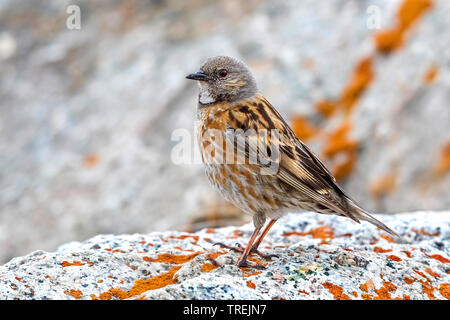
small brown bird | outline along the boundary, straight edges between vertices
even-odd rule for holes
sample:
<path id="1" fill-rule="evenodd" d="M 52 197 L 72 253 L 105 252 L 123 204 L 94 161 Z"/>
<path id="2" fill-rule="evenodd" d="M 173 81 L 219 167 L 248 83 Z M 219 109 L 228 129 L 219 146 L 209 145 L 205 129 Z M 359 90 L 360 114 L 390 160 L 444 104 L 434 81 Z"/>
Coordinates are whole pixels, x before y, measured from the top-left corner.
<path id="1" fill-rule="evenodd" d="M 221 245 L 227 248 L 243 252 L 236 265 L 262 267 L 247 261 L 248 253 L 255 253 L 265 258 L 270 257 L 258 251 L 258 247 L 271 227 L 278 219 L 289 211 L 302 210 L 309 210 L 325 214 L 334 214 L 347 217 L 357 222 L 364 220 L 369 222 L 397 237 L 398 235 L 363 209 L 337 184 L 335 179 L 319 158 L 301 141 L 297 137 L 289 126 L 276 110 L 258 91 L 255 79 L 245 64 L 233 58 L 221 56 L 208 59 L 197 73 L 189 74 L 186 78 L 198 81 L 199 89 L 197 116 L 197 136 L 199 147 L 209 180 L 226 198 L 243 211 L 253 216 L 255 229 L 246 248 Z M 267 218 L 271 219 L 259 237 L 257 237 Z"/>

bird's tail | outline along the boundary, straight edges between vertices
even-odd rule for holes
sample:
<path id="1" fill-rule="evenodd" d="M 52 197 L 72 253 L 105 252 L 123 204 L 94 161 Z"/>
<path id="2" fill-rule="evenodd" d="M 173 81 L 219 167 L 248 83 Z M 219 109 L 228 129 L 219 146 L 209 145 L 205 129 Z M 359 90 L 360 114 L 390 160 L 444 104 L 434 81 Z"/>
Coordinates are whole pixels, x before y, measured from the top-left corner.
<path id="1" fill-rule="evenodd" d="M 402 239 L 398 234 L 383 223 L 372 216 L 366 211 L 354 203 L 349 201 L 350 208 L 351 208 L 353 212 L 352 213 L 359 219 L 367 221 L 380 228 L 390 234 L 398 238 L 398 239 Z"/>

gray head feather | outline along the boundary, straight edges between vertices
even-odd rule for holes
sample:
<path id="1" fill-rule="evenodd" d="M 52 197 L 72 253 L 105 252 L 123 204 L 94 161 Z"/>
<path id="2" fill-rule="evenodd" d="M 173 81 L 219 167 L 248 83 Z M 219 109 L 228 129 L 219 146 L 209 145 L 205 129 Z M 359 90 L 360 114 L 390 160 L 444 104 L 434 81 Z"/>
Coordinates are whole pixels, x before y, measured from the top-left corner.
<path id="1" fill-rule="evenodd" d="M 207 76 L 199 82 L 200 89 L 199 100 L 200 104 L 209 104 L 219 102 L 234 102 L 254 96 L 258 91 L 255 79 L 246 65 L 242 62 L 233 58 L 225 56 L 216 56 L 218 57 L 209 58 L 199 70 Z"/>

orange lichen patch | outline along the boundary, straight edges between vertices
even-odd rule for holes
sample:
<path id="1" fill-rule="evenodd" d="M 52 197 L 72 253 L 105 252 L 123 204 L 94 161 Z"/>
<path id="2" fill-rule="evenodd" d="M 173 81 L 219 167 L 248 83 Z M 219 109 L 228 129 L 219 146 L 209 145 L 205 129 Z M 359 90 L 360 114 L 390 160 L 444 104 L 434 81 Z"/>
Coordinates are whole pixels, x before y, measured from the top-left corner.
<path id="1" fill-rule="evenodd" d="M 350 152 L 346 153 L 345 158 L 342 162 L 338 163 L 333 166 L 332 172 L 337 181 L 342 181 L 349 176 L 353 171 L 356 165 L 357 159 L 357 153 L 355 152 Z"/>
<path id="2" fill-rule="evenodd" d="M 374 248 L 374 252 L 379 253 L 383 253 L 392 252 L 392 249 L 384 249 L 380 247 L 376 246 Z"/>
<path id="3" fill-rule="evenodd" d="M 250 256 L 249 255 L 248 260 L 256 263 L 260 265 L 267 266 L 267 263 L 263 263 L 260 259 L 254 257 L 254 256 Z M 246 268 L 245 270 L 247 270 Z"/>
<path id="4" fill-rule="evenodd" d="M 389 53 L 395 49 L 401 47 L 404 42 L 403 37 L 404 33 L 400 30 L 396 28 L 385 30 L 379 32 L 374 35 L 374 40 L 376 49 L 380 52 L 385 53 Z"/>
<path id="5" fill-rule="evenodd" d="M 352 128 L 352 122 L 348 119 L 342 123 L 334 132 L 330 133 L 326 141 L 325 142 L 324 147 L 322 151 L 324 158 L 328 159 L 335 156 L 340 153 L 347 152 L 354 152 L 358 146 L 358 142 L 350 138 L 349 134 Z"/>
<path id="6" fill-rule="evenodd" d="M 383 286 L 378 289 L 374 288 L 373 289 L 376 295 L 368 294 L 362 294 L 361 297 L 365 300 L 401 300 L 401 298 L 392 298 L 391 296 L 391 292 L 393 292 L 397 290 L 397 288 L 394 284 L 389 281 L 384 281 L 382 285 Z"/>
<path id="7" fill-rule="evenodd" d="M 360 289 L 365 292 L 369 292 L 369 289 L 374 289 L 375 287 L 375 286 L 372 280 L 370 279 L 365 282 L 366 283 L 360 284 Z"/>
<path id="8" fill-rule="evenodd" d="M 185 263 L 191 260 L 203 252 L 198 252 L 188 255 L 175 255 L 167 253 L 165 253 L 159 254 L 157 258 L 153 258 L 145 256 L 143 258 L 144 261 L 151 262 L 169 263 L 172 264 L 180 264 Z"/>
<path id="9" fill-rule="evenodd" d="M 442 283 L 444 284 L 440 284 L 440 286 L 439 290 L 440 294 L 448 300 L 450 300 L 450 284 L 448 283 Z"/>
<path id="10" fill-rule="evenodd" d="M 354 297 L 358 297 L 358 293 L 356 291 L 352 291 L 352 293 Z"/>
<path id="11" fill-rule="evenodd" d="M 249 279 L 246 283 L 248 287 L 253 288 L 251 289 L 256 289 L 256 285 L 251 281 Z"/>
<path id="12" fill-rule="evenodd" d="M 304 294 L 309 295 L 309 293 L 303 290 L 298 290 L 299 293 L 303 293 Z"/>
<path id="13" fill-rule="evenodd" d="M 434 272 L 428 267 L 426 269 L 425 267 L 425 271 L 430 275 L 434 277 L 440 278 L 441 277 L 438 273 Z"/>
<path id="14" fill-rule="evenodd" d="M 22 278 L 16 276 L 15 279 L 20 282 L 22 281 Z"/>
<path id="15" fill-rule="evenodd" d="M 397 23 L 392 29 L 375 34 L 375 45 L 378 51 L 384 53 L 389 53 L 398 48 L 403 44 L 403 39 L 406 32 L 413 24 L 416 21 L 432 6 L 432 2 L 429 0 L 405 0 L 400 7 L 397 13 Z"/>
<path id="16" fill-rule="evenodd" d="M 190 238 L 194 239 L 194 244 L 198 244 L 197 243 L 199 239 L 199 236 L 193 235 L 182 235 L 177 237 L 173 236 L 169 236 L 170 239 L 175 239 L 184 240 L 188 238 Z"/>
<path id="17" fill-rule="evenodd" d="M 447 173 L 450 171 L 450 141 L 446 143 L 446 144 L 443 148 L 440 155 L 438 162 L 435 169 L 435 174 L 440 175 Z"/>
<path id="18" fill-rule="evenodd" d="M 435 255 L 431 255 L 431 257 L 443 263 L 450 263 L 450 260 L 438 254 L 433 254 Z"/>
<path id="19" fill-rule="evenodd" d="M 351 237 L 352 235 L 352 233 L 347 233 L 343 234 L 338 236 L 339 237 Z"/>
<path id="20" fill-rule="evenodd" d="M 428 298 L 433 300 L 435 299 L 434 292 L 435 288 L 431 285 L 430 281 L 428 279 L 426 280 L 419 280 L 419 281 L 422 285 L 422 292 L 428 296 Z"/>
<path id="21" fill-rule="evenodd" d="M 351 298 L 347 295 L 343 293 L 343 289 L 339 286 L 332 284 L 334 283 L 328 282 L 326 282 L 322 284 L 325 288 L 329 290 L 331 294 L 333 294 L 334 299 L 339 300 L 351 300 Z"/>
<path id="22" fill-rule="evenodd" d="M 206 229 L 206 233 L 215 233 L 215 229 L 211 228 L 207 228 L 209 229 Z"/>
<path id="23" fill-rule="evenodd" d="M 241 230 L 237 229 L 233 231 L 233 235 L 228 237 L 225 238 L 227 239 L 234 239 L 239 237 L 243 235 L 243 232 Z"/>
<path id="24" fill-rule="evenodd" d="M 347 86 L 343 91 L 340 97 L 340 103 L 345 111 L 350 111 L 369 85 L 374 78 L 372 57 L 363 58 L 357 65 L 350 80 Z"/>
<path id="25" fill-rule="evenodd" d="M 201 268 L 203 272 L 209 272 L 217 268 L 217 266 L 212 263 L 209 262 L 202 264 Z M 225 254 L 227 252 L 212 252 L 214 253 L 210 253 L 205 256 L 206 259 L 215 259 L 221 255 Z"/>
<path id="26" fill-rule="evenodd" d="M 321 114 L 326 117 L 329 117 L 335 113 L 338 108 L 338 106 L 336 102 L 327 100 L 320 100 L 322 101 L 318 101 L 315 106 L 317 111 Z"/>
<path id="27" fill-rule="evenodd" d="M 77 266 L 82 266 L 85 264 L 80 261 L 74 261 L 72 262 L 64 261 L 61 263 L 62 267 Z"/>
<path id="28" fill-rule="evenodd" d="M 436 65 L 432 65 L 427 71 L 424 75 L 423 77 L 423 81 L 428 84 L 429 84 L 433 83 L 439 71 L 437 66 Z"/>
<path id="29" fill-rule="evenodd" d="M 211 263 L 206 263 L 202 265 L 201 268 L 202 271 L 207 273 L 208 272 L 209 272 L 217 268 L 218 267 Z"/>
<path id="30" fill-rule="evenodd" d="M 414 22 L 427 10 L 431 8 L 432 4 L 431 0 L 405 0 L 399 10 L 397 14 L 399 26 L 402 30 L 406 30 L 407 28 L 411 27 Z"/>
<path id="31" fill-rule="evenodd" d="M 422 228 L 420 231 L 421 234 L 429 236 L 438 236 L 441 234 L 439 233 L 441 232 L 437 231 L 433 233 L 428 232 Z"/>
<path id="32" fill-rule="evenodd" d="M 394 261 L 399 262 L 403 260 L 397 256 L 393 255 L 389 255 L 387 258 Z"/>
<path id="33" fill-rule="evenodd" d="M 352 252 L 353 250 L 349 248 L 343 248 L 343 250 L 347 251 Z"/>
<path id="34" fill-rule="evenodd" d="M 403 250 L 401 252 L 405 253 L 409 259 L 410 258 L 411 258 L 412 255 L 411 252 Z"/>
<path id="35" fill-rule="evenodd" d="M 392 194 L 396 189 L 397 185 L 397 173 L 395 172 L 390 172 L 374 180 L 370 183 L 369 188 L 371 194 L 374 199 L 377 200 L 384 196 Z"/>
<path id="36" fill-rule="evenodd" d="M 382 238 L 388 242 L 392 243 L 395 242 L 393 238 L 387 235 L 380 235 L 380 238 Z"/>
<path id="37" fill-rule="evenodd" d="M 260 271 L 256 271 L 251 273 L 245 274 L 242 276 L 247 277 L 255 276 L 259 274 L 261 274 L 261 273 Z"/>
<path id="38" fill-rule="evenodd" d="M 80 299 L 82 295 L 83 294 L 81 290 L 77 290 L 71 289 L 69 291 L 65 290 L 64 293 L 67 295 L 69 295 L 77 299 Z"/>
<path id="39" fill-rule="evenodd" d="M 310 235 L 314 238 L 318 238 L 323 240 L 319 243 L 322 244 L 328 244 L 327 240 L 335 238 L 334 237 L 334 231 L 328 226 L 322 226 L 311 230 L 307 232 L 289 232 L 282 234 L 285 236 L 297 235 L 302 236 Z"/>
<path id="40" fill-rule="evenodd" d="M 298 138 L 304 141 L 306 141 L 312 138 L 318 133 L 318 129 L 308 122 L 307 118 L 303 116 L 294 116 L 292 119 L 292 128 L 294 132 Z"/>
<path id="41" fill-rule="evenodd" d="M 84 157 L 83 162 L 83 166 L 90 169 L 91 168 L 95 167 L 99 162 L 99 156 L 96 154 L 92 153 Z"/>
<path id="42" fill-rule="evenodd" d="M 410 284 L 411 284 L 417 279 L 413 278 L 411 280 L 411 278 L 405 276 L 404 279 L 405 283 Z"/>
<path id="43" fill-rule="evenodd" d="M 180 266 L 174 266 L 167 272 L 148 279 L 142 280 L 136 280 L 134 285 L 129 291 L 125 291 L 121 289 L 112 288 L 107 291 L 100 294 L 99 297 L 102 300 L 109 300 L 113 297 L 120 299 L 125 299 L 139 295 L 149 290 L 153 290 L 161 288 L 171 284 L 177 283 L 173 278 L 174 274 L 182 267 Z"/>

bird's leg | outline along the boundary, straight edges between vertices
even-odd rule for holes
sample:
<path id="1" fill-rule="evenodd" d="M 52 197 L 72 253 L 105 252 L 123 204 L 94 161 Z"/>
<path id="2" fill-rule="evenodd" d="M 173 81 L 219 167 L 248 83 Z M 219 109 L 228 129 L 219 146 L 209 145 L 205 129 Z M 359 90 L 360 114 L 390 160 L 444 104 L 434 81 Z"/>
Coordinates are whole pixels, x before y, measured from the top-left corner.
<path id="1" fill-rule="evenodd" d="M 273 254 L 267 254 L 261 253 L 258 249 L 259 246 L 270 229 L 277 220 L 273 219 L 271 219 L 258 238 L 253 245 L 250 251 L 252 253 L 254 253 L 265 259 L 269 259 L 273 257 L 278 257 L 277 255 Z"/>
<path id="2" fill-rule="evenodd" d="M 257 228 L 255 228 L 246 247 L 244 249 L 241 245 L 237 243 L 236 246 L 229 246 L 225 244 L 219 242 L 214 244 L 214 245 L 218 245 L 223 248 L 227 248 L 227 249 L 242 253 L 237 263 L 238 267 L 243 267 L 248 266 L 258 268 L 264 268 L 264 267 L 256 263 L 252 263 L 247 260 L 247 258 L 250 253 L 253 244 L 258 234 L 261 229 L 261 227 Z M 215 264 L 217 265 L 217 261 Z"/>
<path id="3" fill-rule="evenodd" d="M 273 254 L 265 254 L 259 251 L 258 248 L 260 244 L 263 240 L 266 235 L 273 225 L 277 220 L 273 219 L 271 219 L 258 238 L 254 243 L 250 249 L 250 253 L 254 253 L 264 259 L 270 259 L 274 257 L 278 257 L 277 255 Z M 220 247 L 229 249 L 234 251 L 243 253 L 245 249 L 238 243 L 237 242 L 235 246 L 230 246 L 220 242 L 213 244 L 216 245 L 220 245 Z"/>
<path id="4" fill-rule="evenodd" d="M 238 260 L 236 265 L 239 267 L 248 267 L 263 268 L 265 267 L 261 265 L 256 263 L 250 263 L 247 259 L 250 252 L 252 248 L 252 246 L 261 228 L 260 226 L 259 228 L 255 228 L 255 229 L 246 247 L 243 251 L 241 256 Z"/>

